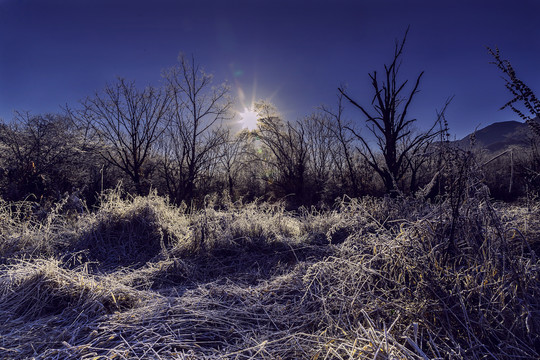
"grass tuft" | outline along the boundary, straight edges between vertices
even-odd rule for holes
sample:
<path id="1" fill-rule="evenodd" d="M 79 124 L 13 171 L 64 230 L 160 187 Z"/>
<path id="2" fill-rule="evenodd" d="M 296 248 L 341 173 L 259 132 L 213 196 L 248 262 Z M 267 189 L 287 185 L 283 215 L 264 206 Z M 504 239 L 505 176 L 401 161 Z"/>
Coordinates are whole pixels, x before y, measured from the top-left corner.
<path id="1" fill-rule="evenodd" d="M 88 261 L 96 261 L 105 269 L 129 266 L 141 266 L 151 259 L 159 256 L 166 257 L 169 248 L 186 246 L 190 234 L 189 223 L 179 209 L 174 207 L 164 198 L 158 196 L 154 193 L 146 197 L 137 196 L 133 197 L 123 194 L 121 190 L 117 189 L 104 195 L 99 210 L 94 214 L 89 214 L 80 220 L 81 226 L 80 235 L 71 250 L 78 251 L 83 251 Z"/>

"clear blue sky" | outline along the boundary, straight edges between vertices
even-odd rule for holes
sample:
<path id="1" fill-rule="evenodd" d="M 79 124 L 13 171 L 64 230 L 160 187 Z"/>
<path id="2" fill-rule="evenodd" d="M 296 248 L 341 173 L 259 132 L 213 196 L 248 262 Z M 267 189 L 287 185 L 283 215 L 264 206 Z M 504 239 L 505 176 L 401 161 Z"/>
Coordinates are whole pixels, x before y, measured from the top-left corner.
<path id="1" fill-rule="evenodd" d="M 179 53 L 193 54 L 208 72 L 214 73 L 216 81 L 229 81 L 235 96 L 242 90 L 250 100 L 254 91 L 256 99 L 270 99 L 289 121 L 308 115 L 320 104 L 334 105 L 338 85 L 347 84 L 351 95 L 366 105 L 371 99 L 368 72 L 382 69 L 383 62 L 390 62 L 395 39 L 402 36 L 407 26 L 411 26 L 402 69 L 403 79 L 412 79 L 424 69 L 425 75 L 410 113 L 419 119 L 418 127 L 425 127 L 434 120 L 436 109 L 440 109 L 448 97 L 455 96 L 447 114 L 452 133 L 459 137 L 493 122 L 517 118 L 510 112 L 497 110 L 509 98 L 498 70 L 491 64 L 485 46 L 499 46 L 505 57 L 511 59 L 520 76 L 534 89 L 540 91 L 540 73 L 537 65 L 540 53 L 539 0 L 486 1 L 320 0 L 169 1 L 105 0 L 0 0 L 0 117 L 9 120 L 14 110 L 27 110 L 33 113 L 60 112 L 63 105 L 76 107 L 78 101 L 100 89 L 119 76 L 135 80 L 141 86 L 161 83 L 161 70 L 174 65 Z M 363 118 L 357 110 L 347 106 L 346 117 L 359 121 Z"/>

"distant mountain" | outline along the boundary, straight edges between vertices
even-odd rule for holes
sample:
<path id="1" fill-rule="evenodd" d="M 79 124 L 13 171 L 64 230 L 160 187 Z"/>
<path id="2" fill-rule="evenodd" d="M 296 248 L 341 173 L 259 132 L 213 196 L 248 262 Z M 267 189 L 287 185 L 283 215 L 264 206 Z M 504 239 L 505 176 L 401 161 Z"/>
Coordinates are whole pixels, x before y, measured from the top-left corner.
<path id="1" fill-rule="evenodd" d="M 456 145 L 462 148 L 469 148 L 471 144 L 471 139 L 474 139 L 474 148 L 484 148 L 492 152 L 498 152 L 505 149 L 510 146 L 528 146 L 530 130 L 526 123 L 515 121 L 505 121 L 494 123 L 471 134 L 455 142 Z"/>

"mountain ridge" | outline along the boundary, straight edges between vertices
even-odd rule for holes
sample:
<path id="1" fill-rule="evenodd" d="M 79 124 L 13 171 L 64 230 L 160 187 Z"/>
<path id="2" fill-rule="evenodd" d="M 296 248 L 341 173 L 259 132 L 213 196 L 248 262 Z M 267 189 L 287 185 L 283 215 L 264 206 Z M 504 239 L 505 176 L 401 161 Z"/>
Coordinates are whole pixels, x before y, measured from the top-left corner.
<path id="1" fill-rule="evenodd" d="M 485 127 L 475 131 L 459 140 L 454 141 L 454 144 L 461 148 L 470 148 L 472 143 L 472 148 L 481 148 L 486 149 L 492 152 L 498 152 L 506 149 L 511 146 L 519 146 L 524 147 L 528 145 L 530 141 L 529 134 L 530 130 L 525 122 L 522 122 L 513 120 L 509 121 L 495 122 Z"/>

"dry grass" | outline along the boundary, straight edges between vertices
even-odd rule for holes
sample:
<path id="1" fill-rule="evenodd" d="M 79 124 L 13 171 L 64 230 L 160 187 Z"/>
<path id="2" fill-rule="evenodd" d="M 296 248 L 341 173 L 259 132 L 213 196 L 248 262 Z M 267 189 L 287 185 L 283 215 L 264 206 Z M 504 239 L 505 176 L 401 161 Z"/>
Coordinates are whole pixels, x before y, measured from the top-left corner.
<path id="1" fill-rule="evenodd" d="M 103 268 L 108 270 L 120 267 L 133 266 L 141 266 L 152 259 L 166 257 L 168 250 L 174 247 L 180 248 L 189 246 L 191 234 L 189 219 L 183 215 L 180 209 L 174 207 L 165 199 L 154 194 L 144 197 L 133 197 L 122 194 L 121 190 L 117 190 L 104 194 L 99 210 L 78 220 L 79 236 L 70 248 L 70 252 L 81 252 L 86 261 L 96 262 Z"/>
<path id="2" fill-rule="evenodd" d="M 108 194 L 98 211 L 68 221 L 59 210 L 44 227 L 10 214 L 1 231 L 3 264 L 0 270 L 0 359 L 412 359 L 524 359 L 540 357 L 540 303 L 539 261 L 536 255 L 540 225 L 537 207 L 493 206 L 480 193 L 470 197 L 460 208 L 459 218 L 453 219 L 448 204 L 431 205 L 404 199 L 344 199 L 335 209 L 322 212 L 312 209 L 289 213 L 277 204 L 229 204 L 228 209 L 217 210 L 212 206 L 192 214 L 174 207 L 158 196 L 125 198 L 116 192 Z M 452 220 L 455 225 L 452 242 L 449 235 Z M 50 243 L 44 246 L 42 236 Z"/>
<path id="3" fill-rule="evenodd" d="M 55 255 L 59 247 L 70 243 L 74 237 L 78 236 L 79 229 L 74 222 L 71 216 L 62 213 L 67 199 L 64 199 L 46 212 L 36 203 L 28 201 L 9 203 L 0 199 L 0 264 L 10 260 L 29 257 L 49 257 Z"/>

